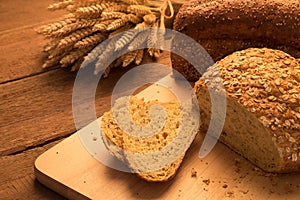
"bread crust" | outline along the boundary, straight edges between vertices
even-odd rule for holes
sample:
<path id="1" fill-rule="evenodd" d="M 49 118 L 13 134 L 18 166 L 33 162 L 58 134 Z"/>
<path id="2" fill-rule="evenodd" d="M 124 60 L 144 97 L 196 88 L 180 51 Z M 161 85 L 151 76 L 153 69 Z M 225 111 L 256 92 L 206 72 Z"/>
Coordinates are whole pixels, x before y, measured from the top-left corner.
<path id="1" fill-rule="evenodd" d="M 269 172 L 296 172 L 300 171 L 300 78 L 300 60 L 293 57 L 281 51 L 264 48 L 250 48 L 232 54 L 219 61 L 213 66 L 209 68 L 195 84 L 195 89 L 201 110 L 204 127 L 209 123 L 211 107 L 208 91 L 208 88 L 220 91 L 220 96 L 224 91 L 227 101 L 227 111 L 224 132 L 220 138 L 221 141 L 262 169 Z M 216 82 L 220 83 L 220 77 L 222 80 L 223 90 Z"/>
<path id="2" fill-rule="evenodd" d="M 197 41 L 205 48 L 215 61 L 228 55 L 235 51 L 251 47 L 265 47 L 285 50 L 294 57 L 299 58 L 300 46 L 300 2 L 297 0 L 233 0 L 213 0 L 209 1 L 193 0 L 182 6 L 178 13 L 174 22 L 174 29 L 188 35 Z M 191 81 L 195 81 L 199 78 L 200 74 L 190 69 L 191 67 L 186 64 L 176 56 L 172 55 L 173 68 L 181 72 Z M 188 67 L 190 70 L 183 70 L 182 67 Z"/>

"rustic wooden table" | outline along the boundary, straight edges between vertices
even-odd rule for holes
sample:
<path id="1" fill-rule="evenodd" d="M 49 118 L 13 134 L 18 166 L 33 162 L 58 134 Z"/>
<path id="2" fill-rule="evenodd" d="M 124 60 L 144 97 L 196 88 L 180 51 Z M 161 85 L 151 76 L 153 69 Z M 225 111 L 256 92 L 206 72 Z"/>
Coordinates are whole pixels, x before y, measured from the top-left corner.
<path id="1" fill-rule="evenodd" d="M 42 51 L 42 47 L 48 42 L 45 38 L 35 32 L 35 28 L 54 21 L 61 17 L 63 13 L 62 11 L 51 12 L 46 9 L 49 4 L 54 2 L 51 0 L 34 0 L 30 1 L 18 0 L 0 1 L 0 60 L 1 64 L 0 71 L 0 157 L 0 199 L 64 199 L 61 196 L 43 186 L 35 179 L 34 172 L 34 162 L 37 157 L 48 149 L 74 133 L 76 129 L 74 125 L 72 114 L 72 91 L 76 73 L 61 68 L 41 69 L 45 55 Z M 116 69 L 112 75 L 102 83 L 96 96 L 97 102 L 96 108 L 98 116 L 109 109 L 111 92 L 115 81 L 124 73 L 124 69 Z"/>
<path id="2" fill-rule="evenodd" d="M 2 1 L 0 3 L 0 127 L 0 199 L 64 199 L 63 197 L 48 189 L 37 181 L 34 174 L 34 162 L 39 155 L 76 132 L 72 115 L 72 91 L 76 73 L 60 68 L 42 69 L 42 65 L 45 58 L 41 48 L 48 42 L 43 36 L 36 34 L 34 29 L 40 26 L 56 20 L 64 13 L 59 11 L 53 12 L 47 11 L 46 8 L 53 0 L 34 0 L 28 1 L 20 0 Z M 300 189 L 300 174 L 293 174 L 277 176 L 265 176 L 246 160 L 234 153 L 220 143 L 214 154 L 204 161 L 188 159 L 184 164 L 185 170 L 181 172 L 173 182 L 162 185 L 149 185 L 132 176 L 117 174 L 125 179 L 134 180 L 127 186 L 117 180 L 113 180 L 114 184 L 122 184 L 121 190 L 127 187 L 134 188 L 137 184 L 142 191 L 141 194 L 135 191 L 127 196 L 133 196 L 137 199 L 141 199 L 143 194 L 144 199 L 149 199 L 156 194 L 160 195 L 167 191 L 178 199 L 185 199 L 196 192 L 204 199 L 211 199 L 212 195 L 216 199 L 267 199 L 299 199 Z M 114 84 L 127 69 L 115 69 L 109 78 L 101 81 L 96 94 L 96 105 L 97 117 L 101 115 L 110 108 L 111 94 Z M 195 168 L 200 172 L 197 178 L 192 178 L 190 170 Z M 161 58 L 160 62 L 167 65 L 169 61 L 167 54 Z M 197 155 L 197 150 L 194 146 L 188 155 Z M 111 190 L 109 184 L 105 190 Z"/>
<path id="3" fill-rule="evenodd" d="M 34 174 L 34 161 L 39 155 L 75 131 L 72 119 L 71 106 L 72 85 L 74 80 L 75 74 L 62 69 L 58 69 L 44 70 L 41 68 L 43 60 L 42 46 L 47 42 L 42 36 L 36 34 L 34 29 L 43 24 L 53 21 L 58 18 L 61 14 L 60 12 L 50 12 L 45 9 L 52 0 L 35 0 L 29 1 L 17 0 L 0 2 L 0 60 L 1 64 L 0 71 L 0 132 L 1 136 L 0 143 L 0 199 L 64 199 L 36 181 Z"/>
<path id="4" fill-rule="evenodd" d="M 48 42 L 40 35 L 36 34 L 34 29 L 44 24 L 54 21 L 60 17 L 63 13 L 58 11 L 54 12 L 47 11 L 46 7 L 53 1 L 49 0 L 34 0 L 30 1 L 18 0 L 0 1 L 0 60 L 1 64 L 0 71 L 0 156 L 0 199 L 64 199 L 42 185 L 35 179 L 34 172 L 34 162 L 37 157 L 45 151 L 76 131 L 73 121 L 72 114 L 72 89 L 76 73 L 72 73 L 67 69 L 54 68 L 50 70 L 46 70 L 42 69 L 43 58 L 42 47 Z M 98 114 L 100 115 L 109 108 L 110 98 L 110 94 L 113 82 L 120 73 L 117 72 L 116 75 L 105 81 L 105 86 L 97 96 L 100 102 L 97 107 Z"/>

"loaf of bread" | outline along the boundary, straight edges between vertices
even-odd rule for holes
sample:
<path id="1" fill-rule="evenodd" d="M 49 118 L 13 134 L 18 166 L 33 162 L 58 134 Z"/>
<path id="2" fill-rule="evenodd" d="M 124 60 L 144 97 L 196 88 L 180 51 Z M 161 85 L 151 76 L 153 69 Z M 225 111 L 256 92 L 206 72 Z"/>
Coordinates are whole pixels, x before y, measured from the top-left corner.
<path id="1" fill-rule="evenodd" d="M 197 118 L 197 113 L 193 114 L 193 109 L 187 105 L 181 105 L 177 102 L 160 102 L 156 100 L 150 101 L 146 101 L 134 96 L 129 97 L 123 97 L 117 100 L 111 110 L 102 116 L 101 123 L 102 137 L 105 145 L 111 154 L 126 164 L 131 168 L 133 173 L 135 173 L 144 180 L 152 182 L 167 181 L 173 177 L 180 166 L 187 150 L 197 134 L 199 127 L 199 117 Z M 166 115 L 164 117 L 156 107 L 158 105 L 162 107 Z M 148 135 L 142 135 L 146 133 Z"/>
<path id="2" fill-rule="evenodd" d="M 214 65 L 208 68 L 201 78 L 196 82 L 194 87 L 199 103 L 201 114 L 202 126 L 207 127 L 210 119 L 211 107 L 210 96 L 208 90 L 213 91 L 221 98 L 226 98 L 227 104 L 227 109 L 225 123 L 223 132 L 220 137 L 221 141 L 262 169 L 268 172 L 291 172 L 300 171 L 300 60 L 293 57 L 282 51 L 265 48 L 250 48 L 232 54 L 219 61 Z"/>
<path id="3" fill-rule="evenodd" d="M 174 23 L 174 29 L 187 35 L 194 39 L 203 46 L 212 57 L 214 62 L 236 51 L 242 50 L 251 47 L 265 47 L 282 50 L 297 58 L 300 57 L 300 0 L 205 0 L 191 0 L 183 5 L 176 16 Z M 173 68 L 185 75 L 188 80 L 197 81 L 200 75 L 187 61 L 172 53 L 172 58 Z"/>

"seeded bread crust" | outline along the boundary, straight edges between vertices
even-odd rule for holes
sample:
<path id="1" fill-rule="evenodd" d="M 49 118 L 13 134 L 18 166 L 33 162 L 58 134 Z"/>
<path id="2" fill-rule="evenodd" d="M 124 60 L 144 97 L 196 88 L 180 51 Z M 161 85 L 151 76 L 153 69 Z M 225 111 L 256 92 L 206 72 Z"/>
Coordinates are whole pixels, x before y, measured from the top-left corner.
<path id="1" fill-rule="evenodd" d="M 160 156 L 154 155 L 155 163 L 145 157 L 142 161 L 136 154 L 145 154 L 161 150 L 174 141 L 182 124 L 181 123 L 182 116 L 186 114 L 190 116 L 190 112 L 188 112 L 177 102 L 160 102 L 156 100 L 148 101 L 132 96 L 129 101 L 130 116 L 137 126 L 145 127 L 147 125 L 151 122 L 149 111 L 150 107 L 157 104 L 161 105 L 165 109 L 167 116 L 162 129 L 156 133 L 148 137 L 138 137 L 134 136 L 128 131 L 121 129 L 114 117 L 113 112 L 114 108 L 119 115 L 124 106 L 126 106 L 126 98 L 124 97 L 117 100 L 123 104 L 118 108 L 114 106 L 111 111 L 104 113 L 101 119 L 101 123 L 102 137 L 105 145 L 111 154 L 129 166 L 135 174 L 136 173 L 141 178 L 150 182 L 160 182 L 169 180 L 174 177 L 182 162 L 185 155 L 186 151 L 182 152 L 179 143 L 174 146 L 167 154 L 171 156 L 180 151 L 182 154 L 177 157 L 159 169 L 152 167 L 161 162 L 165 163 L 165 155 Z M 194 122 L 195 126 L 194 127 L 190 124 L 184 137 L 189 137 L 189 141 L 193 141 L 194 138 L 198 130 L 197 123 L 198 125 L 198 119 L 191 116 L 191 122 Z M 148 171 L 140 171 L 141 167 L 151 169 Z M 132 125 L 128 125 L 128 130 L 132 130 Z M 183 143 L 188 140 L 179 140 Z"/>
<path id="2" fill-rule="evenodd" d="M 236 51 L 242 50 L 251 47 L 265 47 L 283 50 L 295 57 L 299 59 L 300 45 L 300 1 L 296 0 L 213 0 L 209 1 L 193 0 L 182 6 L 178 13 L 174 22 L 174 29 L 191 37 L 203 46 L 212 57 L 216 61 Z M 188 62 L 176 55 L 172 54 L 172 58 L 173 68 L 182 73 L 189 81 L 197 81 L 200 75 Z"/>
<path id="3" fill-rule="evenodd" d="M 225 94 L 227 101 L 227 111 L 223 134 L 221 134 L 220 140 L 231 148 L 245 157 L 253 163 L 264 170 L 270 172 L 291 172 L 300 171 L 300 60 L 296 59 L 282 51 L 263 48 L 250 48 L 232 54 L 219 61 L 213 66 L 209 68 L 195 84 L 195 89 L 201 111 L 203 126 L 207 127 L 210 118 L 211 106 L 208 89 L 211 88 L 221 94 Z M 223 85 L 225 90 L 220 87 L 221 80 Z"/>

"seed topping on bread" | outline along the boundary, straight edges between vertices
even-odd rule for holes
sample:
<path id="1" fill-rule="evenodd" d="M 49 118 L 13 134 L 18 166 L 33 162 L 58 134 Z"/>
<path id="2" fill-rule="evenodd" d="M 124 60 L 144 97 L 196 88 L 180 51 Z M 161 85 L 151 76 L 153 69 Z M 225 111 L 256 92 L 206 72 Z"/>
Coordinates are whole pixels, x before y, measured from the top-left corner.
<path id="1" fill-rule="evenodd" d="M 205 84 L 209 87 L 219 91 L 218 84 L 222 81 L 227 94 L 231 98 L 235 99 L 249 111 L 257 116 L 263 125 L 271 130 L 274 140 L 278 143 L 285 144 L 283 150 L 286 158 L 296 162 L 300 157 L 300 67 L 300 60 L 293 57 L 279 50 L 275 50 L 264 48 L 251 48 L 234 53 L 217 62 L 214 66 L 210 67 L 200 80 L 196 83 L 196 87 L 200 84 Z"/>

